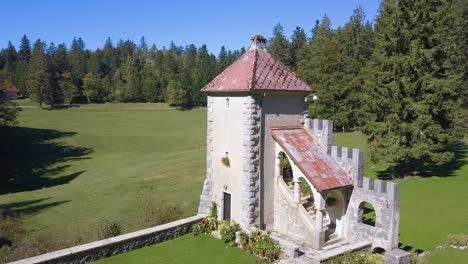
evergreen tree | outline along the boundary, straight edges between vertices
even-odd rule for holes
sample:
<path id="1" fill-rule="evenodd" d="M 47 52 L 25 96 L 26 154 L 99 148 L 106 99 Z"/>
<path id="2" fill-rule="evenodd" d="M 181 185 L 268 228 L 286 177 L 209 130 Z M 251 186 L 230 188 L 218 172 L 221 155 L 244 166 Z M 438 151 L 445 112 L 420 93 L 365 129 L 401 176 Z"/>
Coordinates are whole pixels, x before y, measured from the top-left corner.
<path id="1" fill-rule="evenodd" d="M 284 64 L 287 66 L 291 66 L 290 44 L 288 40 L 284 35 L 283 30 L 283 28 L 280 23 L 277 23 L 273 29 L 273 36 L 270 40 L 268 49 L 271 54 L 278 59 Z"/>
<path id="2" fill-rule="evenodd" d="M 299 27 L 296 27 L 291 38 L 292 39 L 291 44 L 291 52 L 290 56 L 291 60 L 291 68 L 295 70 L 297 66 L 297 61 L 299 56 L 298 54 L 300 50 L 308 44 L 307 41 L 307 37 L 305 32 L 303 28 Z"/>
<path id="3" fill-rule="evenodd" d="M 36 101 L 42 109 L 44 104 L 52 104 L 52 92 L 50 82 L 50 77 L 48 71 L 47 58 L 44 50 L 45 44 L 38 39 L 34 44 L 31 59 L 30 73 L 28 78 L 27 83 L 29 94 L 32 100 Z"/>
<path id="4" fill-rule="evenodd" d="M 450 161 L 454 156 L 447 148 L 461 137 L 457 132 L 456 118 L 461 108 L 458 98 L 458 88 L 461 84 L 461 78 L 450 71 L 443 35 L 436 34 L 440 29 L 438 12 L 442 9 L 445 1 L 399 0 L 384 0 L 381 4 L 380 13 L 376 26 L 376 45 L 366 81 L 367 106 L 374 119 L 365 127 L 364 132 L 368 135 L 371 148 L 371 159 L 376 160 L 386 160 L 395 163 L 394 172 L 399 175 L 417 174 L 420 166 L 441 165 Z"/>
<path id="5" fill-rule="evenodd" d="M 21 40 L 20 48 L 18 52 L 18 62 L 16 66 L 15 79 L 15 84 L 21 95 L 28 97 L 27 81 L 29 73 L 29 62 L 31 55 L 31 45 L 29 40 L 25 34 Z"/>
<path id="6" fill-rule="evenodd" d="M 328 17 L 324 16 L 321 22 L 317 22 L 313 30 L 313 34 L 310 45 L 301 49 L 298 55 L 299 59 L 297 68 L 298 74 L 311 84 L 316 91 L 314 98 L 310 103 L 309 113 L 310 117 L 333 120 L 335 128 L 344 131 L 350 130 L 363 125 L 365 120 L 365 113 L 363 112 L 362 87 L 364 79 L 361 75 L 361 70 L 370 58 L 373 45 L 373 34 L 371 24 L 364 21 L 364 14 L 361 8 L 356 8 L 349 21 L 343 27 L 336 30 L 331 30 L 331 23 Z"/>

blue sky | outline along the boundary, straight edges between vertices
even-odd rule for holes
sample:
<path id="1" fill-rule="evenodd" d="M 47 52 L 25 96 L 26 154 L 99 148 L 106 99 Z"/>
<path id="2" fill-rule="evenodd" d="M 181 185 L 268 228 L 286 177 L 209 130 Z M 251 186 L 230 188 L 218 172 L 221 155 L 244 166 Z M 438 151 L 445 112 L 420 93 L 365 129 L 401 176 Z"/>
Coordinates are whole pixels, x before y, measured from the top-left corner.
<path id="1" fill-rule="evenodd" d="M 64 42 L 69 46 L 74 36 L 82 37 L 86 44 L 86 48 L 92 49 L 102 47 L 108 36 L 116 43 L 118 39 L 130 39 L 137 43 L 143 35 L 149 45 L 154 43 L 160 48 L 164 46 L 168 47 L 171 41 L 183 46 L 193 43 L 198 47 L 206 43 L 209 50 L 217 54 L 221 46 L 225 45 L 227 49 L 238 49 L 249 44 L 249 38 L 257 33 L 267 37 L 271 36 L 273 26 L 279 22 L 284 26 L 285 35 L 289 37 L 296 26 L 302 26 L 309 34 L 316 20 L 327 14 L 331 19 L 333 28 L 343 25 L 349 18 L 354 8 L 359 5 L 364 9 L 368 20 L 373 21 L 378 12 L 379 0 L 297 0 L 263 1 L 259 0 L 215 1 L 196 0 L 192 1 L 106 0 L 82 0 L 78 1 L 54 0 L 16 0 L 2 2 L 2 13 L 3 27 L 0 33 L 0 48 L 6 47 L 9 40 L 18 48 L 20 39 L 25 33 L 32 42 L 39 38 L 48 42 L 60 43 Z"/>

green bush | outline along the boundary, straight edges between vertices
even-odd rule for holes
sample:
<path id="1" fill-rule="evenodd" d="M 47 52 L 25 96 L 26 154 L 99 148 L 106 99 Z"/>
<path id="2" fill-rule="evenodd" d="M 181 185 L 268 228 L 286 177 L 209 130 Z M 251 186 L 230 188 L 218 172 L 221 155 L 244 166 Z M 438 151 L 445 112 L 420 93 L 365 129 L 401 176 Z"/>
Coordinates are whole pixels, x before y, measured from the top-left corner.
<path id="1" fill-rule="evenodd" d="M 264 259 L 266 262 L 271 263 L 280 258 L 281 254 L 282 254 L 282 250 L 277 241 L 271 238 L 269 231 L 265 232 L 259 231 L 254 231 L 250 233 L 249 240 L 249 244 L 248 249 L 251 254 L 254 254 Z"/>
<path id="2" fill-rule="evenodd" d="M 352 264 L 350 263 L 371 264 L 384 264 L 384 259 L 380 256 L 374 255 L 368 252 L 361 251 L 363 252 L 348 252 L 344 254 L 331 259 L 326 262 L 329 264 L 342 264 L 347 263 Z"/>
<path id="3" fill-rule="evenodd" d="M 221 237 L 221 239 L 226 243 L 232 243 L 235 241 L 236 237 L 236 232 L 241 230 L 240 225 L 234 222 L 224 221 L 220 224 L 218 231 L 219 230 Z"/>
<path id="4" fill-rule="evenodd" d="M 195 236 L 196 236 L 199 234 L 211 234 L 211 232 L 217 230 L 218 226 L 218 222 L 217 219 L 212 216 L 208 216 L 204 218 L 203 218 L 199 224 L 195 224 L 192 228 L 192 230 Z"/>
<path id="5" fill-rule="evenodd" d="M 450 235 L 448 238 L 447 245 L 455 246 L 459 247 L 468 246 L 468 235 L 464 234 L 453 234 L 455 235 Z"/>
<path id="6" fill-rule="evenodd" d="M 122 227 L 117 222 L 111 221 L 106 221 L 99 227 L 98 234 L 99 239 L 103 239 L 112 237 L 120 235 L 122 231 Z"/>

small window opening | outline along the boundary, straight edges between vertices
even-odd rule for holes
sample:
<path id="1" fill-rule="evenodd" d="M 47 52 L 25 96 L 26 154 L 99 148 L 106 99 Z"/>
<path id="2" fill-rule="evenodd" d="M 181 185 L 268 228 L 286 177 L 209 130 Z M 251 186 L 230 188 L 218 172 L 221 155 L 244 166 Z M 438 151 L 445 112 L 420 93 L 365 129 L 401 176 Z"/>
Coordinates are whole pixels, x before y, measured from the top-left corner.
<path id="1" fill-rule="evenodd" d="M 230 108 L 229 99 L 230 98 L 226 98 L 226 109 L 229 109 Z"/>

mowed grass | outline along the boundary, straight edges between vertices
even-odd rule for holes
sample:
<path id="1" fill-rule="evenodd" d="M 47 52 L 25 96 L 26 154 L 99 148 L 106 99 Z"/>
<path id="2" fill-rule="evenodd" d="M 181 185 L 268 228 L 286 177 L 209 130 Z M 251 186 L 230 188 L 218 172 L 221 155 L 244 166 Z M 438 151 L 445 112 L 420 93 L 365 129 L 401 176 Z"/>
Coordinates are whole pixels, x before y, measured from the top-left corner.
<path id="1" fill-rule="evenodd" d="M 427 263 L 432 264 L 459 264 L 468 263 L 468 249 L 463 250 L 459 249 L 449 248 L 447 248 L 442 250 L 432 253 L 426 257 Z"/>
<path id="2" fill-rule="evenodd" d="M 125 232 L 141 228 L 139 217 L 147 203 L 158 205 L 174 205 L 181 208 L 185 217 L 196 213 L 205 172 L 205 163 L 206 111 L 202 109 L 183 111 L 162 109 L 128 109 L 126 104 L 120 108 L 104 106 L 87 109 L 73 108 L 62 110 L 23 109 L 19 117 L 20 135 L 33 141 L 37 135 L 52 139 L 39 142 L 33 154 L 25 146 L 24 150 L 16 149 L 19 168 L 26 162 L 30 173 L 21 185 L 11 188 L 13 192 L 0 195 L 0 209 L 9 209 L 19 213 L 25 228 L 30 234 L 41 232 L 79 240 L 83 242 L 97 239 L 97 228 L 106 221 L 114 221 L 122 225 Z M 40 171 L 30 168 L 36 166 L 41 167 Z M 76 148 L 87 150 L 79 152 Z M 151 108 L 151 103 L 145 106 Z"/>
<path id="3" fill-rule="evenodd" d="M 20 122 L 17 137 L 28 139 L 22 144 L 18 143 L 14 157 L 19 165 L 28 164 L 20 173 L 30 175 L 8 192 L 0 194 L 0 210 L 11 209 L 18 213 L 23 221 L 23 225 L 29 234 L 43 233 L 61 237 L 75 239 L 79 244 L 97 239 L 97 229 L 105 220 L 119 222 L 126 232 L 141 228 L 140 217 L 147 203 L 181 206 L 185 217 L 196 213 L 205 172 L 206 140 L 206 110 L 200 109 L 185 111 L 170 109 L 160 104 L 146 104 L 142 106 L 121 104 L 91 106 L 58 110 L 23 109 L 19 117 Z M 462 148 L 458 148 L 458 159 L 444 177 L 409 178 L 395 181 L 400 183 L 401 212 L 400 233 L 401 247 L 408 250 L 428 250 L 444 243 L 449 234 L 468 233 L 468 188 L 467 139 Z M 367 154 L 365 137 L 360 132 L 335 134 L 335 145 L 363 148 Z M 365 175 L 375 178 L 389 166 L 385 163 L 372 164 L 365 154 Z M 40 142 L 33 151 L 27 147 L 31 140 Z"/>
<path id="4" fill-rule="evenodd" d="M 213 263 L 235 264 L 240 263 L 265 263 L 258 258 L 243 252 L 240 248 L 228 246 L 220 240 L 218 240 L 210 236 L 203 235 L 196 237 L 190 234 L 157 245 L 143 248 L 124 254 L 115 256 L 98 261 L 93 263 L 100 264 L 139 263 L 143 264 L 148 263 L 198 263 L 202 264 Z"/>
<path id="5" fill-rule="evenodd" d="M 464 142 L 457 150 L 456 161 L 449 166 L 440 176 L 426 177 L 410 177 L 394 181 L 400 184 L 400 247 L 406 250 L 415 251 L 419 250 L 426 251 L 446 242 L 448 235 L 459 233 L 468 233 L 468 142 L 466 137 Z M 365 151 L 365 175 L 372 178 L 377 178 L 378 172 L 386 169 L 389 165 L 383 162 L 376 164 L 371 163 L 368 156 L 368 150 L 365 137 L 357 132 L 352 133 L 340 133 L 335 135 L 335 145 L 357 147 Z"/>

